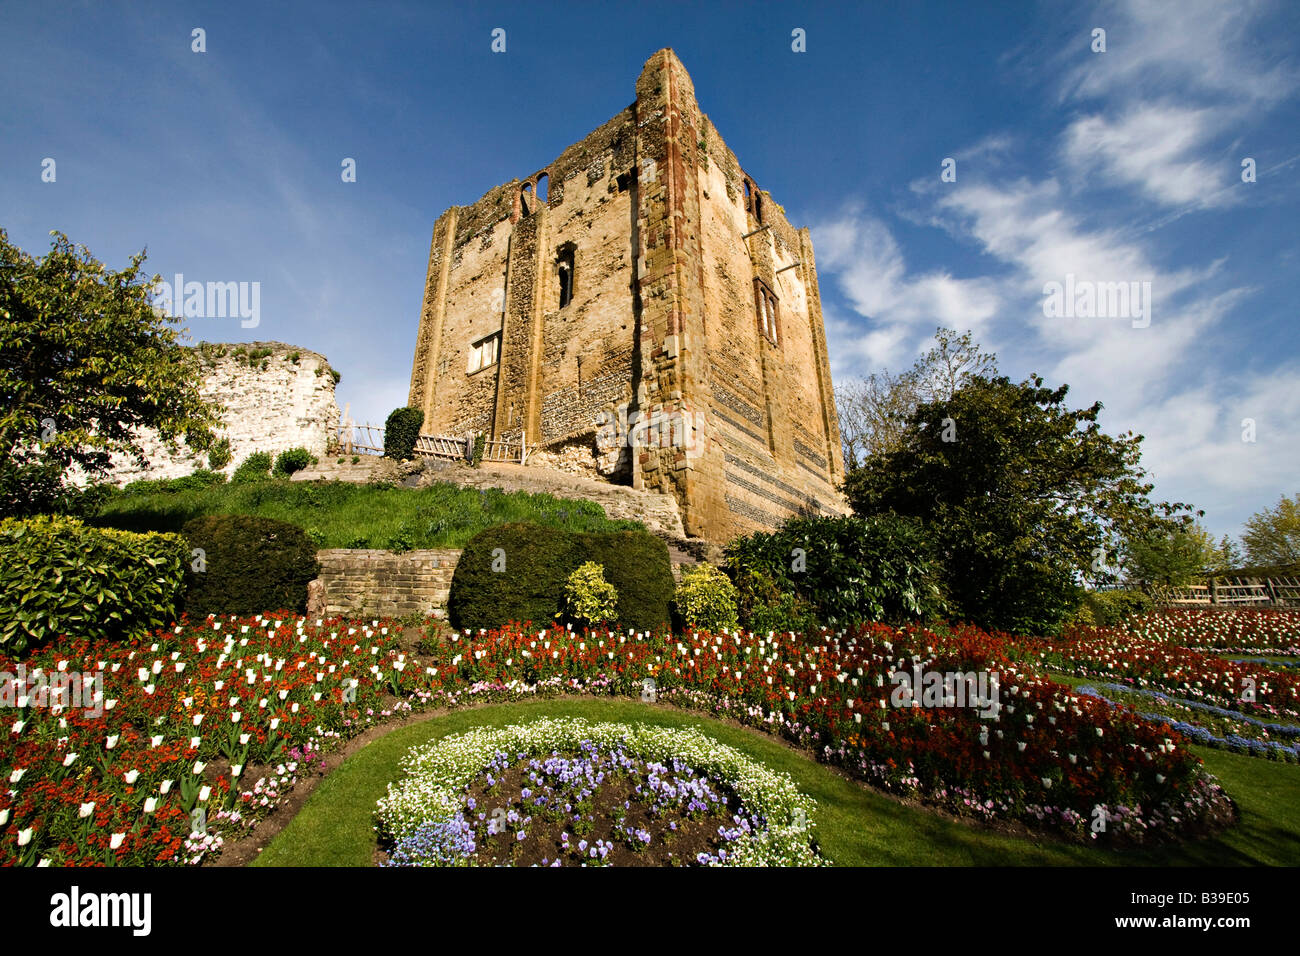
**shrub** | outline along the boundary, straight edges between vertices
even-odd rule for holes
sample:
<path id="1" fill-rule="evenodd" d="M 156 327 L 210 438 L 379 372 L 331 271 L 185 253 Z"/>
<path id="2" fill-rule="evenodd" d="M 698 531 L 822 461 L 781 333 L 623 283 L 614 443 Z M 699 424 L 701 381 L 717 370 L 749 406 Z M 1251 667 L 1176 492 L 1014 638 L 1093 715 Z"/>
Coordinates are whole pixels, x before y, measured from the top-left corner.
<path id="1" fill-rule="evenodd" d="M 422 410 L 410 406 L 394 409 L 386 419 L 384 441 L 384 455 L 390 459 L 403 460 L 413 457 L 415 444 L 424 420 L 424 415 Z"/>
<path id="2" fill-rule="evenodd" d="M 276 477 L 286 477 L 309 466 L 317 463 L 318 459 L 314 456 L 304 447 L 296 447 L 281 451 L 276 459 L 272 474 Z"/>
<path id="3" fill-rule="evenodd" d="M 1155 608 L 1155 601 L 1144 592 L 1136 590 L 1110 590 L 1087 593 L 1071 621 L 1074 625 L 1085 625 L 1094 624 L 1101 627 L 1111 627 L 1119 624 L 1126 618 L 1136 615 L 1146 614 Z"/>
<path id="4" fill-rule="evenodd" d="M 922 525 L 916 520 L 888 514 L 869 517 L 806 517 L 789 520 L 778 531 L 757 533 L 732 542 L 726 550 L 729 567 L 738 580 L 748 572 L 758 572 L 768 577 L 778 593 L 792 593 L 811 607 L 821 625 L 837 627 L 862 620 L 891 622 L 933 618 L 944 611 L 940 569 Z"/>
<path id="5" fill-rule="evenodd" d="M 204 570 L 191 569 L 187 574 L 184 608 L 191 616 L 253 614 L 284 609 L 300 613 L 306 609 L 307 583 L 318 575 L 320 568 L 316 560 L 316 545 L 303 529 L 285 522 L 247 515 L 212 515 L 194 519 L 184 524 L 183 533 L 192 547 L 203 549 Z"/>
<path id="6" fill-rule="evenodd" d="M 214 471 L 219 471 L 225 468 L 230 462 L 232 458 L 231 445 L 228 438 L 224 437 L 215 443 L 209 452 L 208 459 L 209 468 Z"/>
<path id="7" fill-rule="evenodd" d="M 735 629 L 738 625 L 738 592 L 735 586 L 725 574 L 708 564 L 700 564 L 682 571 L 681 582 L 676 589 L 675 600 L 677 610 L 686 629 L 690 630 L 714 632 Z"/>
<path id="8" fill-rule="evenodd" d="M 486 446 L 486 437 L 481 433 L 475 436 L 471 456 L 471 466 L 476 468 L 480 466 L 483 459 Z"/>
<path id="9" fill-rule="evenodd" d="M 448 600 L 448 615 L 454 627 L 475 629 L 496 627 L 513 621 L 549 624 L 565 606 L 565 586 L 570 573 L 587 561 L 599 563 L 618 596 L 614 617 L 621 627 L 649 631 L 663 628 L 670 620 L 673 580 L 666 544 L 643 531 L 575 533 L 561 528 L 529 523 L 510 523 L 489 528 L 469 539 L 454 572 Z"/>
<path id="10" fill-rule="evenodd" d="M 263 480 L 268 477 L 272 464 L 272 459 L 270 454 L 266 452 L 254 452 L 249 455 L 235 470 L 230 479 L 232 483 L 240 483 Z"/>
<path id="11" fill-rule="evenodd" d="M 591 560 L 582 564 L 567 577 L 565 588 L 565 613 L 576 623 L 591 626 L 601 625 L 613 622 L 619 595 L 615 588 L 605 579 L 602 566 Z"/>
<path id="12" fill-rule="evenodd" d="M 129 638 L 174 622 L 190 551 L 183 537 L 174 534 L 138 533 L 89 527 L 76 518 L 42 516 L 29 519 L 10 519 L 0 522 L 0 646 L 7 652 L 19 652 L 62 635 L 93 640 Z"/>
<path id="13" fill-rule="evenodd" d="M 783 591 L 769 575 L 756 571 L 749 570 L 735 573 L 738 596 L 738 607 L 741 624 L 747 629 L 759 634 L 792 632 L 798 634 L 816 632 L 823 626 L 818 622 L 816 610 L 807 600 L 787 590 Z"/>

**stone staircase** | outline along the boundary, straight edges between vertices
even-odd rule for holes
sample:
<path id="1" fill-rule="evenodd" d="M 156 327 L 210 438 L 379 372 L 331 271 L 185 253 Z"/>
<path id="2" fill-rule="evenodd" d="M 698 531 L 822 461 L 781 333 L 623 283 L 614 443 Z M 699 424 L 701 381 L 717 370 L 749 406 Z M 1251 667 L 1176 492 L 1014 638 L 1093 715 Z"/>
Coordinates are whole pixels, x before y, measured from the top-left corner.
<path id="1" fill-rule="evenodd" d="M 721 552 L 717 545 L 685 534 L 676 500 L 672 495 L 635 489 L 538 467 L 506 463 L 483 463 L 477 469 L 465 463 L 426 459 L 399 463 L 376 456 L 360 456 L 355 464 L 348 455 L 340 465 L 337 459 L 322 459 L 320 463 L 292 475 L 294 481 L 333 480 L 361 483 L 386 481 L 408 487 L 420 487 L 443 481 L 478 489 L 498 488 L 508 492 L 548 493 L 557 497 L 584 499 L 600 504 L 609 518 L 639 521 L 667 544 L 675 578 L 679 578 L 681 568 L 705 561 L 720 563 Z"/>

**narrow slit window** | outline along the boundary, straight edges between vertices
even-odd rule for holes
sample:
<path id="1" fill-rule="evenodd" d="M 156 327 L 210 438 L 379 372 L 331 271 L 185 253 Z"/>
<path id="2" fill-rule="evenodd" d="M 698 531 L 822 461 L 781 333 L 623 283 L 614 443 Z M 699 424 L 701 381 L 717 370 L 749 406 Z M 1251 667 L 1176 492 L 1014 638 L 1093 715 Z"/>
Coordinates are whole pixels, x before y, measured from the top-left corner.
<path id="1" fill-rule="evenodd" d="M 756 309 L 759 328 L 763 336 L 774 346 L 779 345 L 779 318 L 778 303 L 775 295 L 772 291 L 761 279 L 754 279 Z"/>
<path id="2" fill-rule="evenodd" d="M 567 244 L 559 249 L 556 262 L 559 296 L 559 308 L 562 309 L 568 306 L 573 300 L 575 275 L 575 249 L 571 244 Z"/>

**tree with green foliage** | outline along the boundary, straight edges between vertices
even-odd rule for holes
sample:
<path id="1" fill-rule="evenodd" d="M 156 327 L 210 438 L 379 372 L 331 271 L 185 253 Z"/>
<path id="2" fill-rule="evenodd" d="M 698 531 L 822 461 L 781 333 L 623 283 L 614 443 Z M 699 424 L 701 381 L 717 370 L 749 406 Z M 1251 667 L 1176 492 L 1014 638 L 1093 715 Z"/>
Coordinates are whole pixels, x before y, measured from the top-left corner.
<path id="1" fill-rule="evenodd" d="M 1102 403 L 1074 411 L 1064 404 L 1068 387 L 1046 388 L 1039 376 L 1017 385 L 1005 377 L 974 376 L 947 398 L 922 404 L 910 417 L 897 450 L 872 458 L 846 477 L 845 492 L 859 516 L 893 512 L 923 521 L 946 569 L 946 592 L 958 615 L 984 627 L 1023 633 L 1054 633 L 1080 600 L 1080 580 L 1113 580 L 1107 559 L 1125 538 L 1138 538 L 1190 508 L 1186 504 L 1153 503 L 1149 497 L 1152 487 L 1140 465 L 1141 435 L 1106 436 L 1097 423 Z"/>
<path id="2" fill-rule="evenodd" d="M 1283 495 L 1273 509 L 1266 508 L 1252 516 L 1246 523 L 1242 539 L 1245 546 L 1247 559 L 1251 565 L 1264 566 L 1291 565 L 1300 562 L 1300 493 L 1290 498 Z"/>
<path id="3" fill-rule="evenodd" d="M 901 442 L 908 418 L 923 403 L 951 399 L 956 390 L 974 377 L 996 375 L 996 355 L 982 351 L 969 330 L 959 336 L 954 330 L 939 327 L 935 334 L 936 344 L 907 371 L 896 375 L 886 370 L 872 373 L 864 379 L 847 381 L 835 390 L 837 411 L 847 468 L 851 469 L 872 456 L 895 450 Z"/>
<path id="4" fill-rule="evenodd" d="M 1239 563 L 1239 557 L 1228 538 L 1217 545 L 1210 533 L 1199 524 L 1172 520 L 1155 527 L 1142 536 L 1129 538 L 1123 542 L 1120 553 L 1124 576 L 1130 583 L 1142 586 L 1155 594 L 1170 588 L 1187 586 L 1210 575 L 1224 572 Z"/>
<path id="5" fill-rule="evenodd" d="M 177 451 L 179 439 L 195 450 L 207 451 L 219 423 L 218 409 L 200 397 L 201 370 L 196 354 L 179 344 L 175 321 L 153 308 L 151 291 L 159 277 L 146 280 L 141 270 L 145 252 L 131 257 L 125 270 L 112 271 L 57 231 L 50 252 L 39 259 L 24 252 L 0 228 L 0 514 L 31 514 L 66 509 L 75 492 L 68 473 L 74 466 L 93 479 L 108 473 L 113 452 L 131 455 L 142 466 L 146 461 L 138 430 L 150 428 L 171 452 Z"/>

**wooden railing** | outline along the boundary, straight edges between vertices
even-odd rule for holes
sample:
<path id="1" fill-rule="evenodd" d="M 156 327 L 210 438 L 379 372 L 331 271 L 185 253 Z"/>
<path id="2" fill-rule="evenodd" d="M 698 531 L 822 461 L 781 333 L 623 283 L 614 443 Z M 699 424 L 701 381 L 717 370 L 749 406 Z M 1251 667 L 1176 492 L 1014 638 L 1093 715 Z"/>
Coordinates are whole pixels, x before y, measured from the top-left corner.
<path id="1" fill-rule="evenodd" d="M 384 426 L 365 424 L 350 424 L 346 423 L 339 426 L 337 431 L 339 454 L 344 455 L 362 454 L 383 455 Z"/>
<path id="2" fill-rule="evenodd" d="M 443 435 L 422 435 L 417 438 L 415 449 L 417 454 L 444 460 L 470 460 L 473 451 L 474 437 L 470 436 L 462 437 Z M 484 440 L 483 460 L 493 462 L 516 462 L 522 464 L 526 462 L 527 454 L 526 434 L 522 433 L 517 441 L 505 440 Z"/>
<path id="3" fill-rule="evenodd" d="M 1293 577 L 1271 578 L 1230 578 L 1216 579 L 1210 584 L 1170 589 L 1166 597 L 1166 603 L 1176 606 L 1291 606 L 1300 605 L 1300 579 Z"/>

